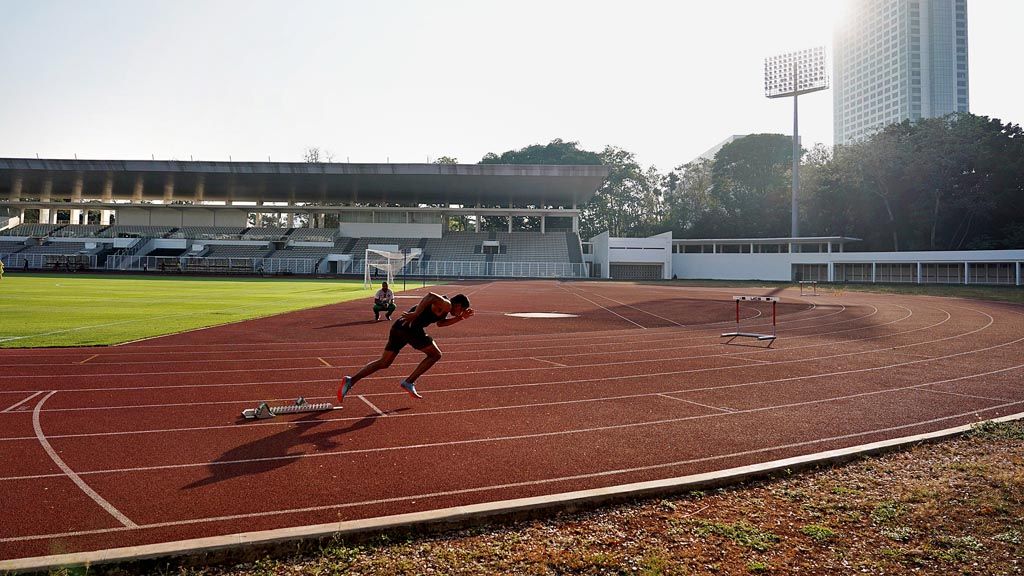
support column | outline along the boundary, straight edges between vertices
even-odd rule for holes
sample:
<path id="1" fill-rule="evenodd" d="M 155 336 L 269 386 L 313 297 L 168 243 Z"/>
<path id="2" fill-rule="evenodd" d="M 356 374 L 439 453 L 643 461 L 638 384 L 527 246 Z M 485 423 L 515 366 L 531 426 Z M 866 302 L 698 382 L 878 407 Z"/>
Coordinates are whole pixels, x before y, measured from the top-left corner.
<path id="1" fill-rule="evenodd" d="M 100 200 L 105 203 L 112 203 L 113 179 L 112 174 L 108 174 L 104 182 Z M 113 210 L 105 209 L 101 211 L 100 224 L 106 226 L 110 225 L 110 219 L 114 212 Z"/>
<path id="2" fill-rule="evenodd" d="M 970 263 L 965 261 L 964 264 L 964 285 L 968 285 L 970 282 L 969 283 L 970 271 Z"/>
<path id="3" fill-rule="evenodd" d="M 51 201 L 53 185 L 52 178 L 46 178 L 43 183 L 42 189 L 40 195 L 41 202 L 47 203 Z M 38 221 L 43 224 L 50 223 L 50 208 L 40 208 Z"/>
<path id="4" fill-rule="evenodd" d="M 295 221 L 295 217 L 294 208 L 295 206 L 293 202 L 289 202 L 288 206 L 289 210 L 287 213 L 287 224 L 288 228 L 294 228 Z"/>
<path id="5" fill-rule="evenodd" d="M 543 214 L 541 217 L 541 232 L 542 234 L 546 233 L 546 218 Z"/>
<path id="6" fill-rule="evenodd" d="M 512 234 L 513 228 L 513 216 L 509 214 L 508 219 L 508 232 Z"/>
<path id="7" fill-rule="evenodd" d="M 163 202 L 166 204 L 170 204 L 174 199 L 174 183 L 173 176 L 168 175 L 165 181 L 163 191 Z"/>
<path id="8" fill-rule="evenodd" d="M 143 198 L 144 187 L 144 183 L 143 179 L 141 175 L 137 175 L 134 183 L 131 202 L 136 203 L 140 203 Z"/>
<path id="9" fill-rule="evenodd" d="M 872 283 L 876 283 L 876 263 L 872 261 L 871 268 L 871 281 Z"/>
<path id="10" fill-rule="evenodd" d="M 916 277 L 916 283 L 921 285 L 922 281 L 922 265 L 919 261 L 916 265 L 917 276 Z"/>
<path id="11" fill-rule="evenodd" d="M 1016 285 L 1019 286 L 1021 285 L 1021 275 L 1022 269 L 1021 262 L 1016 262 Z"/>
<path id="12" fill-rule="evenodd" d="M 83 178 L 81 175 L 77 175 L 73 183 L 71 198 L 71 202 L 81 202 L 82 198 L 83 182 Z M 82 213 L 82 209 L 71 209 L 69 223 L 72 225 L 77 225 L 82 223 L 80 221 Z M 86 218 L 88 213 L 86 211 Z"/>
<path id="13" fill-rule="evenodd" d="M 16 202 L 20 200 L 22 192 L 23 186 L 23 178 L 19 176 L 14 178 L 9 197 L 10 202 Z"/>
<path id="14" fill-rule="evenodd" d="M 834 268 L 834 262 L 827 262 L 827 282 L 834 282 L 835 275 Z"/>
<path id="15" fill-rule="evenodd" d="M 475 216 L 475 230 L 477 233 L 481 232 L 481 215 L 477 214 Z"/>
<path id="16" fill-rule="evenodd" d="M 573 232 L 578 234 L 579 232 L 579 219 L 578 215 L 574 215 L 572 218 L 572 230 Z"/>
<path id="17" fill-rule="evenodd" d="M 317 227 L 320 228 L 324 228 L 325 224 L 325 213 L 319 213 L 317 219 Z"/>

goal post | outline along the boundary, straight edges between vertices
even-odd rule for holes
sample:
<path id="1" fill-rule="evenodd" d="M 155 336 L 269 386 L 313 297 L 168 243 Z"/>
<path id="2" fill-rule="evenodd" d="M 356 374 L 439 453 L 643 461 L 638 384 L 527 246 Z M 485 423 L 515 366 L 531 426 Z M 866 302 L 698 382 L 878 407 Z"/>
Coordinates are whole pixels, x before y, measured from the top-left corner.
<path id="1" fill-rule="evenodd" d="M 366 249 L 364 264 L 364 290 L 371 287 L 378 273 L 385 277 L 381 281 L 386 281 L 393 286 L 395 276 L 410 263 L 420 258 L 422 251 L 418 248 L 402 251 L 392 251 L 373 249 Z"/>

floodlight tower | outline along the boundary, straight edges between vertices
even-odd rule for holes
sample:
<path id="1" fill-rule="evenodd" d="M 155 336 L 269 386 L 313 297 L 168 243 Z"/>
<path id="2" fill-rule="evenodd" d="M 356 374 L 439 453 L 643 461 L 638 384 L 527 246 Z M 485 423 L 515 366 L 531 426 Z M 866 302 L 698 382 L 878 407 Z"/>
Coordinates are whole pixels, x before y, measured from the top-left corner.
<path id="1" fill-rule="evenodd" d="M 765 94 L 767 98 L 793 97 L 793 148 L 791 236 L 795 238 L 799 236 L 798 223 L 798 209 L 800 148 L 798 129 L 798 95 L 827 89 L 830 85 L 826 69 L 825 47 L 816 47 L 765 58 L 764 69 Z"/>

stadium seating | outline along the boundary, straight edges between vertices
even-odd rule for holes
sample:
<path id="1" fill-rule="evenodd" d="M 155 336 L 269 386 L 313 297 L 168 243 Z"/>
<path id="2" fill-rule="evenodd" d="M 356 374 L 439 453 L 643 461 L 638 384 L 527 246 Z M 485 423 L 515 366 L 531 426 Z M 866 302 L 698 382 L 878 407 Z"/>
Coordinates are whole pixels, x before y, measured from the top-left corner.
<path id="1" fill-rule="evenodd" d="M 264 258 L 272 250 L 266 246 L 238 245 L 226 245 L 218 244 L 216 245 L 207 245 L 207 249 L 202 253 L 202 257 L 211 258 L 215 257 L 220 258 Z"/>
<path id="2" fill-rule="evenodd" d="M 25 243 L 20 241 L 0 241 L 0 256 L 2 256 L 19 252 L 26 247 Z"/>
<path id="3" fill-rule="evenodd" d="M 294 228 L 288 236 L 289 240 L 295 241 L 314 242 L 334 242 L 337 234 L 337 230 L 331 229 L 305 228 Z"/>
<path id="4" fill-rule="evenodd" d="M 64 226 L 57 224 L 22 224 L 6 230 L 0 231 L 0 236 L 22 236 L 41 237 L 46 236 L 55 230 Z"/>
<path id="5" fill-rule="evenodd" d="M 267 258 L 312 258 L 318 260 L 323 258 L 333 251 L 327 247 L 289 247 L 284 249 L 274 251 L 267 256 Z"/>
<path id="6" fill-rule="evenodd" d="M 232 227 L 202 226 L 187 226 L 179 228 L 167 237 L 172 238 L 201 239 L 239 239 L 246 228 Z"/>
<path id="7" fill-rule="evenodd" d="M 93 237 L 99 232 L 108 227 L 104 225 L 67 225 L 52 232 L 49 236 L 60 237 L 67 237 L 80 238 Z"/>
<path id="8" fill-rule="evenodd" d="M 283 239 L 288 235 L 289 229 L 283 228 L 269 228 L 253 227 L 247 229 L 242 235 L 242 239 L 247 240 L 278 240 Z"/>
<path id="9" fill-rule="evenodd" d="M 130 237 L 138 237 L 161 238 L 172 232 L 175 228 L 168 226 L 123 225 L 115 225 L 108 228 L 97 233 L 97 237 L 107 238 Z"/>
<path id="10" fill-rule="evenodd" d="M 19 252 L 19 255 L 38 254 L 76 254 L 85 250 L 85 244 L 77 242 L 51 242 L 43 245 L 30 246 Z"/>

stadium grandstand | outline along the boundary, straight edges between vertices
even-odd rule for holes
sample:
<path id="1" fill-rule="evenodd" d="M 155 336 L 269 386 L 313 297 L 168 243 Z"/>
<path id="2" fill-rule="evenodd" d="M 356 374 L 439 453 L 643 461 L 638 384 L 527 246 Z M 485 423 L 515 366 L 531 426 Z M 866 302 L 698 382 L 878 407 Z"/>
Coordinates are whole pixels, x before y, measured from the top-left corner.
<path id="1" fill-rule="evenodd" d="M 58 269 L 228 274 L 303 274 L 363 276 L 368 250 L 417 255 L 402 267 L 403 274 L 436 277 L 530 277 L 569 278 L 590 276 L 579 235 L 579 207 L 588 201 L 608 175 L 607 166 L 494 165 L 68 160 L 0 158 L 0 259 L 12 269 Z M 268 215 L 280 225 L 266 225 Z"/>

